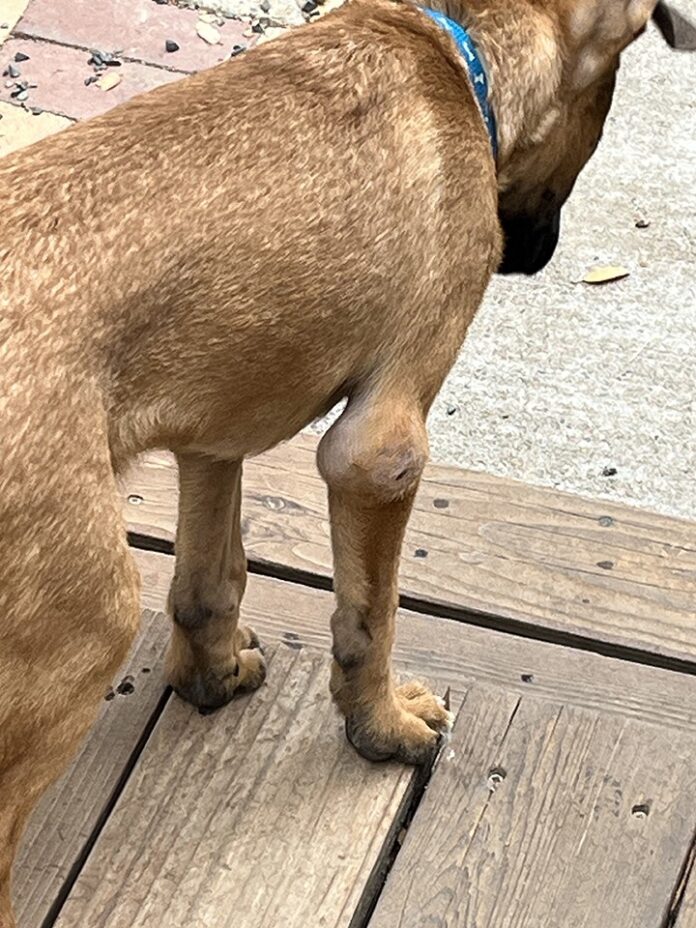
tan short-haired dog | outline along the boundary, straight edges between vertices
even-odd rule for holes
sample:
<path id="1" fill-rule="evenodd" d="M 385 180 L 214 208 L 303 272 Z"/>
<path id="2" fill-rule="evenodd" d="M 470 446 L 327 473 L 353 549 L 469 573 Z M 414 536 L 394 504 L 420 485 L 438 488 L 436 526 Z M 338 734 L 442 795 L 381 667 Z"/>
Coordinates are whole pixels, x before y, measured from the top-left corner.
<path id="1" fill-rule="evenodd" d="M 8 873 L 23 825 L 38 796 L 72 756 L 137 632 L 139 613 L 137 573 L 128 551 L 114 476 L 139 453 L 154 447 L 171 447 L 179 458 L 181 491 L 169 674 L 176 691 L 199 707 L 222 706 L 237 689 L 258 687 L 266 672 L 255 634 L 237 621 L 246 582 L 239 513 L 242 460 L 288 438 L 345 396 L 348 408 L 320 443 L 319 466 L 328 486 L 335 560 L 334 661 L 331 688 L 353 745 L 368 758 L 394 757 L 416 763 L 430 757 L 449 714 L 424 685 L 395 683 L 390 666 L 400 545 L 427 453 L 426 416 L 496 268 L 533 273 L 549 259 L 557 243 L 559 210 L 597 142 L 609 107 L 620 53 L 646 26 L 657 0 L 449 0 L 445 13 L 466 27 L 486 70 L 495 128 L 489 134 L 472 87 L 475 80 L 452 33 L 411 3 L 357 0 L 322 20 L 186 81 L 170 84 L 1 161 L 0 165 L 0 926 L 12 926 Z"/>

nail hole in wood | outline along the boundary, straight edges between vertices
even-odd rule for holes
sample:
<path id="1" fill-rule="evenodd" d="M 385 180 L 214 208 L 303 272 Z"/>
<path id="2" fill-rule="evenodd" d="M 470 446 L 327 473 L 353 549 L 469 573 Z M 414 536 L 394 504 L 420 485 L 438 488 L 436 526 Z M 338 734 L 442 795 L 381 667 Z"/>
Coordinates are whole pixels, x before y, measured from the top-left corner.
<path id="1" fill-rule="evenodd" d="M 632 816 L 638 819 L 642 820 L 647 819 L 650 812 L 650 803 L 641 803 L 633 806 L 632 811 Z"/>
<path id="2" fill-rule="evenodd" d="M 264 498 L 264 503 L 269 510 L 275 511 L 279 511 L 285 508 L 285 503 L 283 499 L 278 497 L 268 496 Z"/>
<path id="3" fill-rule="evenodd" d="M 127 498 L 128 503 L 132 505 L 140 505 L 144 502 L 144 498 L 138 494 L 130 494 Z"/>
<path id="4" fill-rule="evenodd" d="M 489 771 L 487 783 L 489 791 L 494 792 L 503 782 L 506 778 L 507 774 L 505 770 L 501 767 L 494 767 Z"/>

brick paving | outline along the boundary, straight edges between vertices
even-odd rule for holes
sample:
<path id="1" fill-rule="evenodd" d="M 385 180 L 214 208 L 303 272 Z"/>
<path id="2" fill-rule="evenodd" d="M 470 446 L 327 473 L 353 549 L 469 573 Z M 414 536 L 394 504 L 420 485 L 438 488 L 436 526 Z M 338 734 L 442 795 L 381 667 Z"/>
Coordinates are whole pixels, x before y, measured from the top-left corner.
<path id="1" fill-rule="evenodd" d="M 255 38 L 243 34 L 249 31 L 249 21 L 226 19 L 215 26 L 221 36 L 218 44 L 209 44 L 197 34 L 199 12 L 149 0 L 29 0 L 22 14 L 16 9 L 15 21 L 9 20 L 0 49 L 0 72 L 4 72 L 0 85 L 0 153 L 4 153 L 59 129 L 70 121 L 84 119 L 101 113 L 135 95 L 199 70 L 214 66 L 227 58 L 234 46 L 248 47 Z M 93 49 L 105 52 L 118 52 L 121 65 L 107 68 L 120 76 L 120 82 L 109 91 L 85 82 L 95 72 L 89 61 Z M 166 50 L 167 39 L 179 48 L 172 52 Z M 17 54 L 29 56 L 27 60 L 15 61 Z M 48 113 L 63 119 L 42 119 Z M 39 119 L 41 123 L 32 128 L 30 121 Z M 23 81 L 29 85 L 23 94 Z"/>
<path id="2" fill-rule="evenodd" d="M 226 58 L 235 44 L 247 45 L 248 39 L 242 35 L 248 24 L 229 19 L 218 27 L 222 44 L 210 46 L 195 33 L 199 17 L 196 11 L 156 3 L 150 0 L 32 0 L 13 32 L 70 46 L 122 52 L 123 58 L 185 72 L 191 72 L 210 67 Z M 171 54 L 164 49 L 166 39 L 174 40 L 181 48 Z"/>

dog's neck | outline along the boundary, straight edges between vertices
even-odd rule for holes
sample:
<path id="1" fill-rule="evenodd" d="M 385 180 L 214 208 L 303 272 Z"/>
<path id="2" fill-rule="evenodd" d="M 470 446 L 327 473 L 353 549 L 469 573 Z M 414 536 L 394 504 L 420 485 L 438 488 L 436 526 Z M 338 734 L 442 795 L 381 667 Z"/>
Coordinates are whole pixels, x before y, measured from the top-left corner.
<path id="1" fill-rule="evenodd" d="M 465 27 L 475 42 L 487 69 L 490 86 L 490 97 L 497 124 L 499 168 L 503 169 L 507 158 L 521 144 L 535 136 L 548 114 L 561 82 L 562 60 L 553 22 L 549 17 L 526 0 L 434 0 L 429 4 Z M 514 17 L 515 27 L 511 27 L 510 7 L 513 3 L 525 16 Z"/>

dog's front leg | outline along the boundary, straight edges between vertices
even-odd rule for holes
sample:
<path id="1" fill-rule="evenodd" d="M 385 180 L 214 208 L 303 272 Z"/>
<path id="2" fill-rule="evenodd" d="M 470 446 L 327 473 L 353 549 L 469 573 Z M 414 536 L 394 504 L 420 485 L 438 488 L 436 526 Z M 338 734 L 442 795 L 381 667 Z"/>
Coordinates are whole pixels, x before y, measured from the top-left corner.
<path id="1" fill-rule="evenodd" d="M 230 701 L 236 689 L 255 689 L 265 679 L 265 664 L 256 635 L 251 629 L 239 625 L 239 611 L 246 584 L 246 561 L 242 543 L 240 516 L 242 462 L 216 461 L 200 455 L 183 454 L 178 456 L 180 491 L 175 574 L 170 593 L 170 609 L 174 623 L 168 659 L 168 677 L 178 694 L 200 708 L 216 708 Z"/>
<path id="2" fill-rule="evenodd" d="M 423 763 L 433 756 L 440 733 L 450 726 L 450 716 L 439 700 L 422 684 L 413 682 L 397 686 L 390 667 L 398 596 L 398 565 L 404 532 L 427 453 L 427 441 L 422 413 L 417 404 L 384 398 L 352 404 L 323 440 L 319 452 L 319 467 L 328 485 L 334 559 L 336 609 L 332 619 L 333 642 L 332 694 L 345 719 L 348 738 L 362 755 L 375 761 L 392 757 L 411 763 Z"/>

